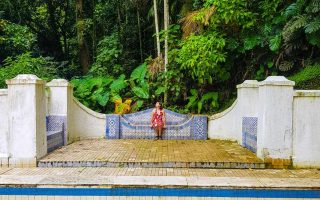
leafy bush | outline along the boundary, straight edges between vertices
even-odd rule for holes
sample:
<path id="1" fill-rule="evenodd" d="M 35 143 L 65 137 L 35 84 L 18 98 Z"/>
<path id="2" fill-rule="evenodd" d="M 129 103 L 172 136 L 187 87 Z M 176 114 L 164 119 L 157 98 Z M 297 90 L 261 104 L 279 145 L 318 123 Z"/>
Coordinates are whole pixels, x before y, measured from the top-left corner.
<path id="1" fill-rule="evenodd" d="M 8 56 L 15 56 L 25 52 L 30 51 L 36 39 L 36 36 L 31 32 L 27 26 L 23 26 L 18 24 L 11 23 L 7 21 L 0 19 L 0 63 Z"/>
<path id="2" fill-rule="evenodd" d="M 296 74 L 287 78 L 296 82 L 296 88 L 301 89 L 320 89 L 320 64 L 316 64 L 314 65 L 305 67 L 305 68 Z"/>
<path id="3" fill-rule="evenodd" d="M 120 43 L 119 38 L 117 34 L 112 34 L 111 36 L 107 36 L 105 37 L 99 42 L 97 50 L 96 62 L 93 65 L 90 71 L 90 73 L 96 76 L 115 75 L 115 76 L 119 75 L 124 72 L 124 71 L 119 63 L 119 60 L 122 53 L 122 47 Z"/>
<path id="4" fill-rule="evenodd" d="M 2 68 L 0 68 L 0 88 L 6 87 L 5 80 L 13 78 L 19 74 L 33 74 L 45 80 L 49 80 L 55 78 L 56 78 L 57 71 L 55 63 L 53 62 L 51 58 L 45 57 L 36 57 L 36 58 L 31 56 L 31 53 L 25 53 L 13 58 L 14 57 L 9 57 L 4 60 L 4 64 Z"/>
<path id="5" fill-rule="evenodd" d="M 192 112 L 193 112 L 196 110 L 199 115 L 204 107 L 207 111 L 213 110 L 211 109 L 213 108 L 218 108 L 218 93 L 216 92 L 209 92 L 203 95 L 204 96 L 199 96 L 198 91 L 194 89 L 191 89 L 190 91 L 192 95 L 193 96 L 188 97 L 189 101 L 186 107 L 188 109 Z"/>
<path id="6" fill-rule="evenodd" d="M 134 102 L 132 106 L 129 110 L 136 111 L 140 109 L 144 103 L 145 100 L 149 99 L 149 85 L 146 80 L 147 67 L 145 63 L 133 70 L 129 79 L 126 79 L 124 74 L 120 75 L 117 79 L 111 76 L 101 76 L 97 77 L 89 76 L 78 78 L 72 79 L 71 82 L 74 86 L 74 94 L 77 99 L 86 106 L 98 112 L 109 113 L 114 112 L 115 108 L 114 104 L 118 105 L 116 108 L 117 112 L 122 113 L 123 106 L 128 104 L 122 99 L 127 99 Z M 128 106 L 126 108 L 128 111 Z"/>
<path id="7" fill-rule="evenodd" d="M 181 43 L 181 48 L 179 51 L 177 59 L 176 58 L 177 63 L 181 64 L 181 68 L 187 72 L 193 79 L 198 81 L 200 84 L 208 82 L 212 83 L 213 79 L 216 80 L 227 79 L 228 77 L 227 73 L 224 68 L 221 67 L 221 63 L 225 62 L 225 54 L 223 50 L 225 45 L 225 41 L 220 34 L 216 32 L 212 32 L 207 35 L 201 35 L 197 36 L 193 35 L 190 36 L 185 40 Z"/>

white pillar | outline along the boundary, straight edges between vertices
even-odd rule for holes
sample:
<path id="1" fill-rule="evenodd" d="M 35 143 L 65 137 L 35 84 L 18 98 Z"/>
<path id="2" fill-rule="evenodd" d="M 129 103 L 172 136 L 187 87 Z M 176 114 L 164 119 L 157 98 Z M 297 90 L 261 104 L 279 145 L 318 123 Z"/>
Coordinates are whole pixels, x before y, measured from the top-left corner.
<path id="1" fill-rule="evenodd" d="M 266 163 L 270 163 L 274 167 L 282 167 L 290 164 L 292 153 L 292 124 L 293 102 L 293 87 L 295 83 L 286 79 L 284 76 L 271 76 L 259 83 L 259 107 L 258 124 L 257 147 L 257 156 L 264 159 Z"/>
<path id="2" fill-rule="evenodd" d="M 238 129 L 240 138 L 238 138 L 239 143 L 244 146 L 245 146 L 243 139 L 243 131 L 244 127 L 242 127 L 247 125 L 248 124 L 244 124 L 244 118 L 250 118 L 249 124 L 252 121 L 257 121 L 258 114 L 259 96 L 259 85 L 258 87 L 259 82 L 255 80 L 246 80 L 241 84 L 237 85 L 237 91 L 239 108 L 238 113 L 240 114 L 236 117 L 239 117 L 238 122 L 239 129 L 238 127 Z M 257 132 L 257 128 L 255 127 L 251 127 L 252 131 L 249 133 L 256 136 Z M 258 123 L 254 123 L 255 126 Z M 251 145 L 255 146 L 254 144 Z M 256 141 L 253 142 L 256 143 Z"/>
<path id="3" fill-rule="evenodd" d="M 45 115 L 46 111 L 45 98 L 45 82 L 34 75 L 19 75 L 13 79 L 6 81 L 8 88 L 8 101 L 9 139 L 9 149 L 10 153 L 9 166 L 27 167 L 36 166 L 36 160 L 44 156 L 47 152 L 46 129 Z"/>
<path id="4" fill-rule="evenodd" d="M 48 114 L 47 118 L 57 121 L 62 122 L 64 123 L 63 128 L 64 126 L 64 145 L 68 144 L 68 143 L 72 142 L 71 136 L 69 133 L 71 132 L 70 128 L 71 128 L 70 124 L 71 120 L 70 121 L 71 114 L 73 95 L 73 88 L 69 82 L 67 80 L 63 79 L 55 79 L 45 85 L 49 88 Z"/>
<path id="5" fill-rule="evenodd" d="M 7 89 L 0 89 L 0 167 L 3 166 L 7 166 L 8 164 L 9 153 L 8 144 L 9 137 L 8 136 L 8 93 Z"/>

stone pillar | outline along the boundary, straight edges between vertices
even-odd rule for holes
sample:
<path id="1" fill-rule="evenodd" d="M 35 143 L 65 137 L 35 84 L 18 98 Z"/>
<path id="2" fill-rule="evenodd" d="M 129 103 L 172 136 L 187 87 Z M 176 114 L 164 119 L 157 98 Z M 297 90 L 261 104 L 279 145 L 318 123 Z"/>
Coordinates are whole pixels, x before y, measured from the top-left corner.
<path id="1" fill-rule="evenodd" d="M 10 154 L 9 163 L 10 166 L 25 167 L 32 167 L 36 166 L 36 160 L 47 154 L 46 127 L 45 115 L 46 111 L 45 98 L 45 82 L 34 75 L 19 75 L 13 79 L 6 81 L 8 88 L 8 103 L 9 139 L 9 150 Z"/>
<path id="2" fill-rule="evenodd" d="M 63 79 L 55 79 L 50 82 L 46 84 L 49 89 L 48 112 L 47 120 L 49 124 L 47 128 L 52 129 L 51 131 L 56 131 L 53 129 L 58 129 L 62 128 L 64 133 L 64 145 L 66 145 L 72 141 L 70 133 L 71 132 L 70 128 L 71 128 L 70 124 L 71 120 L 71 114 L 73 95 L 73 88 L 67 80 Z"/>
<path id="3" fill-rule="evenodd" d="M 257 156 L 264 159 L 266 163 L 279 168 L 285 167 L 291 165 L 292 147 L 292 139 L 293 135 L 292 128 L 293 100 L 293 88 L 295 84 L 293 81 L 288 80 L 282 76 L 271 76 L 259 83 L 259 107 L 258 124 L 257 147 Z"/>
<path id="4" fill-rule="evenodd" d="M 9 144 L 8 139 L 9 141 L 8 132 L 8 93 L 7 89 L 0 89 L 0 167 L 3 166 L 3 167 L 8 166 L 9 151 L 8 146 Z"/>

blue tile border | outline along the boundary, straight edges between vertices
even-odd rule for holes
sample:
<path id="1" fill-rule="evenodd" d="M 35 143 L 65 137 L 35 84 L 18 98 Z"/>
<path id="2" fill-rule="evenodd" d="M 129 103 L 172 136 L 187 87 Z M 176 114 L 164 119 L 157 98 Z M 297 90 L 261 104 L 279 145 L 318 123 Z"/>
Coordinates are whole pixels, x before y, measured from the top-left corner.
<path id="1" fill-rule="evenodd" d="M 53 196 L 170 196 L 193 197 L 213 197 L 256 198 L 320 198 L 320 190 L 299 190 L 281 189 L 277 190 L 273 189 L 208 189 L 170 188 L 166 188 L 162 189 L 158 188 L 0 188 L 0 195 L 23 195 L 36 196 L 40 195 Z"/>

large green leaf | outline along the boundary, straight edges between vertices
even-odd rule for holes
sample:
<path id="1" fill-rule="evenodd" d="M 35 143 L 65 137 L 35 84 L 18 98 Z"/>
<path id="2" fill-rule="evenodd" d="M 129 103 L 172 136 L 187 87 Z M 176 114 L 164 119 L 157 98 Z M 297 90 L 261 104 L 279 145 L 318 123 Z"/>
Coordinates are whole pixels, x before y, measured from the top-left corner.
<path id="1" fill-rule="evenodd" d="M 148 91 L 145 90 L 140 87 L 133 87 L 132 90 L 136 96 L 141 97 L 139 98 L 147 99 L 149 98 L 149 94 Z"/>
<path id="2" fill-rule="evenodd" d="M 157 88 L 157 90 L 155 92 L 156 95 L 158 96 L 163 93 L 165 92 L 165 87 L 161 87 Z"/>
<path id="3" fill-rule="evenodd" d="M 275 52 L 279 50 L 281 45 L 281 35 L 276 35 L 275 37 L 271 38 L 269 42 L 269 46 L 270 50 Z"/>
<path id="4" fill-rule="evenodd" d="M 147 66 L 146 63 L 143 63 L 143 64 L 139 66 L 135 69 L 133 71 L 131 74 L 131 77 L 129 77 L 133 80 L 137 80 L 140 81 L 140 82 L 144 80 L 147 70 Z"/>
<path id="5" fill-rule="evenodd" d="M 110 88 L 113 92 L 117 92 L 116 93 L 127 87 L 128 84 L 127 84 L 125 80 L 125 76 L 123 73 L 117 80 L 113 81 L 111 85 L 110 84 Z"/>
<path id="6" fill-rule="evenodd" d="M 102 95 L 101 94 L 97 95 L 97 99 L 98 103 L 102 106 L 106 106 L 108 102 L 110 97 L 109 98 L 109 93 L 106 93 Z"/>

